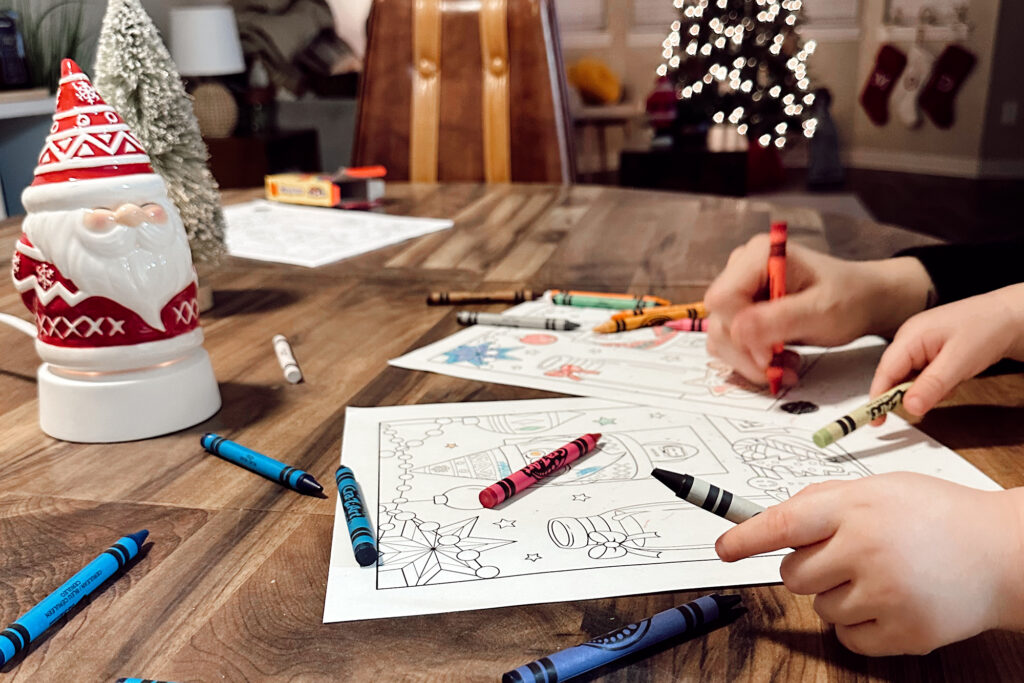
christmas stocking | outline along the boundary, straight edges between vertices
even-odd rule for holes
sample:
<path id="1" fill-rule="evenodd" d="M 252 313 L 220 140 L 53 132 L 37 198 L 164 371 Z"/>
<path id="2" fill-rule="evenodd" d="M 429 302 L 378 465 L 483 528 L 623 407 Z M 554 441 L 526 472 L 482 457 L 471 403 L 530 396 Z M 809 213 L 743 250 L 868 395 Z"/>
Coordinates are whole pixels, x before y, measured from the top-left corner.
<path id="1" fill-rule="evenodd" d="M 890 45 L 883 45 L 880 49 L 876 58 L 876 63 L 871 74 L 868 79 L 860 96 L 860 101 L 873 123 L 880 126 L 885 124 L 888 120 L 888 100 L 893 89 L 906 64 L 907 59 L 904 53 Z"/>
<path id="2" fill-rule="evenodd" d="M 957 93 L 976 62 L 975 56 L 960 46 L 948 45 L 935 62 L 931 74 L 918 99 L 920 106 L 938 128 L 950 129 L 954 121 L 953 101 Z"/>
<path id="3" fill-rule="evenodd" d="M 922 124 L 922 116 L 918 98 L 928 77 L 935 59 L 931 53 L 919 46 L 913 45 L 909 51 L 907 65 L 897 84 L 893 97 L 897 114 L 902 122 L 909 128 L 916 128 Z"/>

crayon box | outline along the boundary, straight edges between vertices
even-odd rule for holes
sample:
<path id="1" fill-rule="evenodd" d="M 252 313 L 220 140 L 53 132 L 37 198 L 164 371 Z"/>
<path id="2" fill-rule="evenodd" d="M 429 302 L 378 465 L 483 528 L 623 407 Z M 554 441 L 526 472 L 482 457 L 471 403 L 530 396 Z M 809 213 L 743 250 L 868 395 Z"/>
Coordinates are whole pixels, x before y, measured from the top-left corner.
<path id="1" fill-rule="evenodd" d="M 294 173 L 275 174 L 265 176 L 265 194 L 267 199 L 280 202 L 324 207 L 343 208 L 371 208 L 384 194 L 386 169 L 380 165 L 370 167 L 344 168 L 333 175 Z"/>

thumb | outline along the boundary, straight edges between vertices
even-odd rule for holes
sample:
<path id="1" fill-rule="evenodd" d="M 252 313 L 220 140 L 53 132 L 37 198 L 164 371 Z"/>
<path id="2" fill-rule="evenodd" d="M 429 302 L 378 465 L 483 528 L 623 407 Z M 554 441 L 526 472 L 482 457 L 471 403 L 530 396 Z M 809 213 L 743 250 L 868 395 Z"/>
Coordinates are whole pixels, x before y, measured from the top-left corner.
<path id="1" fill-rule="evenodd" d="M 771 358 L 771 345 L 779 343 L 784 343 L 798 339 L 806 343 L 816 343 L 830 327 L 829 321 L 822 318 L 814 290 L 805 290 L 774 300 L 756 303 L 738 314 L 732 324 L 731 331 L 734 341 L 746 347 L 754 359 L 765 366 Z"/>

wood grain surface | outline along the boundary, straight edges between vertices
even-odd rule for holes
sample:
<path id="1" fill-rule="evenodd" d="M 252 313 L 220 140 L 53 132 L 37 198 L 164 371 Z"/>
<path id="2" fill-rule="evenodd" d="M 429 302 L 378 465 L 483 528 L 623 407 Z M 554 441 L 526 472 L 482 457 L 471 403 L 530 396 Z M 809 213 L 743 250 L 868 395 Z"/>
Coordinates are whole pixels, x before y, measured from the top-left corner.
<path id="1" fill-rule="evenodd" d="M 645 594 L 643 584 L 629 597 L 339 624 L 321 624 L 334 515 L 334 501 L 303 497 L 203 452 L 198 439 L 206 431 L 218 432 L 308 471 L 327 487 L 338 463 L 345 407 L 549 397 L 556 394 L 390 368 L 386 360 L 457 331 L 454 307 L 427 307 L 423 296 L 432 289 L 551 287 L 644 291 L 681 301 L 698 300 L 733 248 L 777 219 L 789 221 L 791 240 L 853 259 L 882 257 L 928 239 L 888 226 L 757 201 L 590 187 L 389 184 L 389 213 L 455 218 L 455 228 L 314 270 L 229 258 L 210 278 L 217 304 L 203 319 L 206 342 L 223 395 L 224 409 L 205 423 L 174 435 L 133 443 L 97 445 L 63 444 L 38 429 L 35 376 L 38 361 L 29 338 L 0 324 L 0 627 L 18 617 L 119 536 L 148 527 L 151 539 L 137 562 L 70 613 L 0 673 L 8 681 L 101 681 L 129 675 L 177 681 L 323 681 L 334 680 L 491 681 L 520 664 L 696 597 L 706 591 Z M 810 598 L 793 596 L 781 586 L 738 588 L 750 613 L 726 629 L 598 674 L 603 681 L 709 681 L 968 681 L 1024 679 L 1024 634 L 994 631 L 921 657 L 864 658 L 846 651 L 813 612 Z M 1024 375 L 1003 373 L 969 381 L 919 425 L 1007 487 L 1024 483 Z M 278 332 L 288 336 L 306 380 L 297 386 L 285 382 L 269 341 Z M 20 221 L 0 222 L 0 263 L 8 268 Z M 12 285 L 0 285 L 0 311 L 28 318 Z M 231 193 L 228 202 L 256 194 Z"/>

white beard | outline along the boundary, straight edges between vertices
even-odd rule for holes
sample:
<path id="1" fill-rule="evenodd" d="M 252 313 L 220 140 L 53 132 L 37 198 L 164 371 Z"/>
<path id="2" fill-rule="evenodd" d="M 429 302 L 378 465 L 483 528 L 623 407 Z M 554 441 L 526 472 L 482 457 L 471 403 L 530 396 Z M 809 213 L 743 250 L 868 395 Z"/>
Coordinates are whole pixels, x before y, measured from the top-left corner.
<path id="1" fill-rule="evenodd" d="M 170 202 L 158 201 L 169 218 L 163 225 L 147 222 L 133 228 L 117 224 L 108 231 L 97 233 L 86 228 L 83 222 L 86 210 L 46 211 L 27 215 L 23 223 L 23 229 L 29 239 L 79 290 L 88 295 L 105 297 L 135 312 L 150 326 L 161 331 L 165 330 L 159 314 L 170 300 L 195 279 L 187 238 L 180 217 Z"/>

